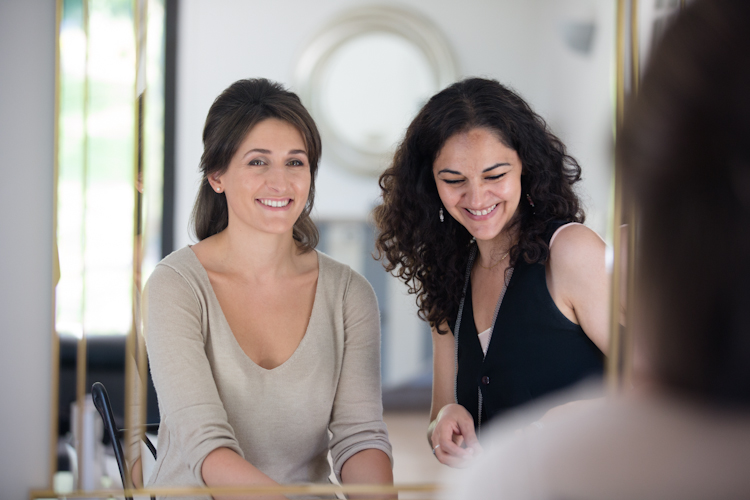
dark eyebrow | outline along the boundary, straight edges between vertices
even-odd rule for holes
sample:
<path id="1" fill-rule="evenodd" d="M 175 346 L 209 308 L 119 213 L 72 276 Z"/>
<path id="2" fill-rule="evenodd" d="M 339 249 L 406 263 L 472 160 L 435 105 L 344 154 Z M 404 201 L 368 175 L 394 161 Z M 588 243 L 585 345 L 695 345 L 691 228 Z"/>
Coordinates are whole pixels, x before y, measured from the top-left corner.
<path id="1" fill-rule="evenodd" d="M 482 173 L 485 173 L 502 166 L 510 166 L 510 163 L 505 162 L 503 163 L 499 163 L 487 168 L 482 171 Z M 438 174 L 445 173 L 457 175 L 464 175 L 460 172 L 448 169 L 443 169 L 437 172 Z"/>
<path id="2" fill-rule="evenodd" d="M 246 152 L 243 156 L 243 158 L 247 157 L 248 155 L 252 153 L 271 154 L 270 150 L 255 148 Z"/>
<path id="3" fill-rule="evenodd" d="M 488 172 L 496 168 L 503 166 L 510 166 L 510 163 L 504 162 L 506 163 L 499 163 L 487 168 L 482 171 L 484 173 Z"/>
<path id="4" fill-rule="evenodd" d="M 254 148 L 246 152 L 243 156 L 243 158 L 247 156 L 252 153 L 260 153 L 269 155 L 273 153 L 270 150 L 258 148 Z M 298 154 L 304 154 L 306 157 L 307 155 L 306 151 L 297 149 L 293 149 L 287 153 L 291 155 Z"/>
<path id="5" fill-rule="evenodd" d="M 437 172 L 439 173 L 437 174 L 446 173 L 457 175 L 464 175 L 460 173 L 460 172 L 448 169 L 443 169 Z"/>

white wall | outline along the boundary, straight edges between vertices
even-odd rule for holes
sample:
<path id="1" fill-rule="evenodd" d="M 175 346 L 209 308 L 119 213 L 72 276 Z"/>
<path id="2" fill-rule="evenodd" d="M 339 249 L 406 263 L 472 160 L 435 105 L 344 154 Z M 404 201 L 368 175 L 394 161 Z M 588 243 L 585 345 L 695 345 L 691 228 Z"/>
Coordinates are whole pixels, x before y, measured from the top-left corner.
<path id="1" fill-rule="evenodd" d="M 417 315 L 417 309 L 414 295 L 408 293 L 407 287 L 399 280 L 389 276 L 386 282 L 387 306 L 387 314 L 384 320 L 382 355 L 383 363 L 383 386 L 387 388 L 396 386 L 409 381 L 431 370 L 432 359 L 424 354 L 425 341 L 429 338 L 429 330 L 426 325 Z"/>
<path id="2" fill-rule="evenodd" d="M 55 21 L 55 2 L 44 0 L 3 0 L 0 4 L 0 167 L 4 176 L 0 186 L 0 329 L 2 344 L 0 351 L 0 499 L 26 499 L 30 488 L 47 488 L 50 420 L 50 374 L 52 313 L 52 202 Z"/>
<path id="3" fill-rule="evenodd" d="M 581 166 L 583 179 L 578 188 L 587 216 L 587 225 L 605 237 L 611 215 L 610 202 L 612 192 L 614 84 L 615 2 L 600 0 L 540 0 L 539 32 L 542 36 L 537 59 L 544 68 L 541 78 L 545 83 L 546 107 L 542 112 L 555 133 L 561 138 Z M 590 52 L 585 54 L 576 51 L 564 42 L 562 33 L 565 24 L 591 22 L 595 25 Z"/>

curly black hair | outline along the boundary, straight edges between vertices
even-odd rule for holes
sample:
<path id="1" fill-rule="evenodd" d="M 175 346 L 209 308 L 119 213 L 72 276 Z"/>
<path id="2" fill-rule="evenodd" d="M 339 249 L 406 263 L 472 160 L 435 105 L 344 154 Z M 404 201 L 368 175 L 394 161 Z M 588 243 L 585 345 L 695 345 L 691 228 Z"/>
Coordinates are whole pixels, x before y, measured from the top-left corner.
<path id="1" fill-rule="evenodd" d="M 477 128 L 490 129 L 506 146 L 518 153 L 524 172 L 521 177 L 522 193 L 530 196 L 534 204 L 520 203 L 508 227 L 518 233 L 518 239 L 510 251 L 510 263 L 522 257 L 529 263 L 546 262 L 550 250 L 544 238 L 549 222 L 557 220 L 583 222 L 585 215 L 572 185 L 581 179 L 581 170 L 576 160 L 567 154 L 564 144 L 550 132 L 544 120 L 518 95 L 495 80 L 470 78 L 453 84 L 432 97 L 413 120 L 395 154 L 392 165 L 379 178 L 383 201 L 374 211 L 374 218 L 380 233 L 376 241 L 376 257 L 384 260 L 385 269 L 404 281 L 416 298 L 420 317 L 430 323 L 440 334 L 448 332 L 443 326 L 456 318 L 472 239 L 468 231 L 450 216 L 441 224 L 438 214 L 441 204 L 433 174 L 433 163 L 444 144 L 452 136 Z"/>

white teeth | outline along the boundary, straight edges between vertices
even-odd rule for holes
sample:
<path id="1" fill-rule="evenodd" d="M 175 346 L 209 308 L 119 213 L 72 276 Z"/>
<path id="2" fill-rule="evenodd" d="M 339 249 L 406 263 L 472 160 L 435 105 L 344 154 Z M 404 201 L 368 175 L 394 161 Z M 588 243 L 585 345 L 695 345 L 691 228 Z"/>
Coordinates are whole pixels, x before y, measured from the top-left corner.
<path id="1" fill-rule="evenodd" d="M 486 209 L 478 211 L 472 210 L 467 208 L 468 211 L 472 214 L 476 216 L 479 216 L 486 215 L 493 211 L 497 205 L 497 204 L 494 205 Z"/>
<path id="2" fill-rule="evenodd" d="M 274 200 L 260 199 L 259 201 L 263 204 L 267 206 L 274 207 L 283 207 L 289 204 L 291 200 L 289 199 L 283 200 Z"/>

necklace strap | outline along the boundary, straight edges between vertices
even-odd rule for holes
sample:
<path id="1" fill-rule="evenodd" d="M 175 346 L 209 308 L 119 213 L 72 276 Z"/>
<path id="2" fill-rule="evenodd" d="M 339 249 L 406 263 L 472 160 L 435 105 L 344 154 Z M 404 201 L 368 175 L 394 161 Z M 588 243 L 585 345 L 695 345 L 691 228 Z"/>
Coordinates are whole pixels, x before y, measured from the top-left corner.
<path id="1" fill-rule="evenodd" d="M 483 266 L 479 260 L 477 260 L 477 264 L 482 268 L 488 270 L 492 269 L 505 259 L 509 255 L 510 251 L 509 249 L 497 262 L 488 267 L 487 266 Z"/>

